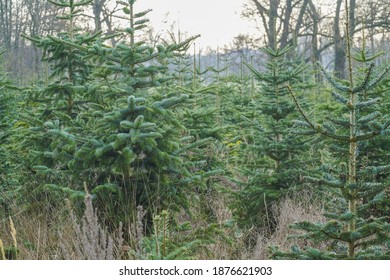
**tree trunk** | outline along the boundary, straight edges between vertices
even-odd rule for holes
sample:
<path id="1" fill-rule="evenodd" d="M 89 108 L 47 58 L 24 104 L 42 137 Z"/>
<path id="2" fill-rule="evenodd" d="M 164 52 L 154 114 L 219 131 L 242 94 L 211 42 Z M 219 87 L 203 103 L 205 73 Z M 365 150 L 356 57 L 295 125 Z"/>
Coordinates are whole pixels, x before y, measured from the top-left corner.
<path id="1" fill-rule="evenodd" d="M 269 46 L 275 50 L 277 47 L 277 29 L 276 27 L 278 15 L 278 7 L 279 1 L 277 0 L 270 0 L 270 4 L 268 16 L 269 16 L 268 25 L 269 26 L 268 31 L 268 42 Z"/>
<path id="2" fill-rule="evenodd" d="M 319 15 L 312 1 L 313 0 L 310 0 L 309 3 L 310 14 L 312 18 L 313 24 L 313 33 L 311 42 L 312 52 L 311 56 L 311 60 L 315 74 L 315 81 L 318 83 L 322 82 L 322 76 L 318 68 L 317 64 L 321 59 L 320 52 L 318 48 L 318 27 Z"/>
<path id="3" fill-rule="evenodd" d="M 286 4 L 285 13 L 283 19 L 282 26 L 283 24 L 282 31 L 280 42 L 280 48 L 283 48 L 287 46 L 288 44 L 288 36 L 290 33 L 290 24 L 291 16 L 293 9 L 292 5 L 292 1 L 287 1 Z"/>
<path id="4" fill-rule="evenodd" d="M 93 9 L 95 28 L 95 32 L 97 32 L 102 30 L 102 21 L 103 7 L 106 0 L 94 0 L 93 5 Z"/>
<path id="5" fill-rule="evenodd" d="M 341 16 L 340 18 L 341 10 L 342 0 L 337 0 L 337 5 L 335 17 L 334 22 L 334 37 L 335 53 L 334 68 L 335 76 L 342 79 L 345 79 L 345 75 L 346 71 L 345 66 L 346 62 L 344 42 L 344 38 L 341 35 L 340 24 Z"/>

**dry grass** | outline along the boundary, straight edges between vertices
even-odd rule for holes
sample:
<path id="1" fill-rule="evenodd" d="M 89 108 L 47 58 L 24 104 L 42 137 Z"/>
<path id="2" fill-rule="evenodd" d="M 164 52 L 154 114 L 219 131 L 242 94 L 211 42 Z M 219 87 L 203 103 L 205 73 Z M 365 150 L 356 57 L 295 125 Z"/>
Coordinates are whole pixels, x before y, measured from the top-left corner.
<path id="1" fill-rule="evenodd" d="M 194 258 L 201 260 L 213 259 L 222 260 L 233 260 L 250 259 L 250 251 L 248 247 L 245 243 L 249 232 L 240 230 L 235 224 L 231 223 L 233 215 L 224 196 L 217 192 L 207 196 L 208 201 L 207 203 L 209 208 L 212 209 L 213 218 L 215 219 L 215 223 L 219 225 L 221 233 L 212 237 L 214 242 L 208 245 L 206 251 L 199 252 Z M 194 231 L 198 228 L 206 228 L 208 224 L 206 217 L 201 217 L 202 208 L 194 206 L 190 209 L 195 218 L 191 218 L 186 215 L 181 218 L 181 222 L 190 221 Z M 225 224 L 231 224 L 228 226 Z"/>
<path id="2" fill-rule="evenodd" d="M 265 237 L 269 234 L 259 234 L 257 243 L 252 253 L 251 259 L 269 259 L 268 250 L 269 246 L 277 246 L 284 251 L 289 251 L 292 245 L 296 245 L 304 247 L 309 245 L 314 247 L 321 248 L 326 245 L 322 244 L 310 244 L 306 241 L 291 239 L 288 237 L 295 234 L 299 234 L 298 230 L 291 229 L 289 226 L 294 223 L 303 221 L 318 222 L 322 222 L 326 219 L 322 216 L 323 210 L 323 202 L 316 200 L 313 204 L 312 194 L 309 192 L 301 192 L 291 197 L 287 197 L 278 204 L 273 207 L 272 211 L 277 218 L 276 222 L 277 228 L 271 236 Z"/>
<path id="3" fill-rule="evenodd" d="M 0 237 L 1 237 L 5 248 L 10 248 L 16 241 L 18 253 L 16 258 L 26 260 L 57 259 L 59 251 L 57 246 L 58 242 L 57 229 L 61 228 L 63 230 L 67 229 L 66 222 L 62 218 L 62 211 L 55 213 L 49 220 L 47 215 L 42 210 L 40 213 L 19 211 L 12 215 L 13 227 L 12 231 L 10 227 L 9 218 L 5 217 L 1 217 L 0 222 Z"/>
<path id="4" fill-rule="evenodd" d="M 73 238 L 65 238 L 61 231 L 59 231 L 59 245 L 61 249 L 62 257 L 68 260 L 111 260 L 115 259 L 114 240 L 99 223 L 97 213 L 93 208 L 91 195 L 87 193 L 85 200 L 85 209 L 84 214 L 80 221 L 72 211 L 70 211 L 70 216 L 73 232 Z"/>
<path id="5" fill-rule="evenodd" d="M 2 248 L 11 248 L 12 244 L 17 244 L 17 259 L 27 260 L 54 259 L 83 260 L 114 259 L 119 257 L 118 249 L 122 240 L 120 235 L 114 237 L 110 236 L 104 228 L 99 224 L 97 215 L 93 208 L 90 194 L 85 197 L 85 212 L 81 219 L 77 218 L 69 206 L 58 209 L 54 212 L 48 213 L 48 211 L 32 212 L 23 211 L 15 212 L 12 218 L 0 217 L 0 236 L 3 244 Z"/>
<path id="6" fill-rule="evenodd" d="M 92 205 L 91 198 L 88 194 L 85 200 L 85 211 L 83 217 L 79 218 L 71 211 L 69 206 L 54 210 L 43 209 L 39 212 L 13 211 L 12 220 L 12 227 L 8 216 L 0 216 L 0 239 L 3 244 L 0 248 L 0 259 L 3 254 L 1 248 L 9 248 L 17 243 L 17 258 L 29 260 L 50 259 L 112 259 L 131 258 L 130 250 L 139 255 L 143 255 L 142 241 L 144 237 L 143 226 L 144 211 L 138 207 L 137 223 L 126 229 L 131 240 L 125 245 L 122 235 L 123 231 L 121 227 L 116 234 L 110 234 L 99 224 L 97 214 Z M 289 228 L 292 223 L 306 220 L 314 222 L 325 221 L 322 215 L 324 203 L 313 201 L 310 192 L 302 192 L 285 199 L 267 212 L 276 217 L 277 228 L 270 236 L 269 229 L 243 231 L 235 226 L 227 227 L 222 226 L 232 219 L 232 212 L 227 208 L 227 203 L 221 195 L 215 194 L 211 197 L 209 206 L 224 236 L 231 240 L 230 244 L 223 236 L 216 236 L 213 244 L 208 245 L 208 250 L 211 254 L 198 252 L 195 259 L 268 259 L 268 247 L 275 245 L 286 252 L 294 244 L 301 246 L 312 245 L 300 240 L 292 240 L 287 237 L 298 232 Z M 178 223 L 190 221 L 193 230 L 207 227 L 208 223 L 206 219 L 201 216 L 202 210 L 194 207 L 193 212 L 194 216 L 190 217 L 184 213 L 178 219 Z M 325 244 L 314 244 L 318 248 L 322 248 Z M 264 219 L 267 220 L 267 214 L 263 213 Z"/>

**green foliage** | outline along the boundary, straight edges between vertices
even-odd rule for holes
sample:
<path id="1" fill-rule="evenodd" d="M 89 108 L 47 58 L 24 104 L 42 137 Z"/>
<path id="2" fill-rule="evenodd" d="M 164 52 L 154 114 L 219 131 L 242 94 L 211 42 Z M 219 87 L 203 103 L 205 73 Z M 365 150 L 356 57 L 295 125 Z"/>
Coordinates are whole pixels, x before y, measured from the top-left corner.
<path id="1" fill-rule="evenodd" d="M 139 251 L 138 252 L 134 251 L 128 252 L 136 259 L 161 260 L 190 259 L 194 259 L 197 253 L 201 251 L 207 251 L 207 245 L 213 243 L 213 236 L 221 234 L 218 228 L 215 224 L 209 225 L 205 228 L 197 230 L 193 230 L 190 223 L 185 223 L 178 225 L 173 225 L 168 211 L 163 210 L 160 215 L 155 215 L 153 219 L 153 233 L 148 237 L 142 238 Z"/>
<path id="2" fill-rule="evenodd" d="M 186 207 L 184 179 L 190 177 L 180 153 L 182 127 L 172 111 L 173 107 L 185 102 L 187 96 L 183 95 L 152 102 L 145 99 L 131 96 L 127 99 L 127 106 L 123 108 L 118 108 L 99 117 L 90 133 L 93 138 L 88 139 L 75 151 L 73 159 L 67 164 L 74 173 L 86 170 L 79 175 L 84 179 L 95 180 L 91 192 L 97 196 L 99 202 L 106 205 L 105 213 L 112 214 L 111 218 L 122 220 L 126 217 L 130 218 L 138 205 L 143 205 L 150 215 L 152 211 L 158 211 L 162 207 L 172 205 L 176 207 Z M 97 179 L 94 174 L 99 174 Z"/>
<path id="3" fill-rule="evenodd" d="M 15 197 L 16 181 L 14 178 L 15 166 L 13 160 L 13 154 L 12 152 L 13 146 L 10 140 L 14 132 L 12 128 L 16 125 L 16 121 L 15 117 L 16 113 L 15 110 L 17 99 L 14 94 L 14 90 L 18 88 L 13 86 L 6 73 L 2 72 L 2 68 L 0 65 L 0 171 L 0 205 L 4 207 L 4 211 L 8 212 L 8 203 Z M 5 52 L 0 48 L 0 62 L 2 62 L 2 56 Z"/>
<path id="4" fill-rule="evenodd" d="M 42 61 L 47 62 L 50 66 L 50 76 L 54 81 L 46 81 L 45 87 L 41 88 L 35 88 L 28 92 L 32 100 L 44 104 L 45 106 L 41 113 L 43 119 L 48 119 L 53 117 L 57 113 L 66 113 L 69 117 L 74 118 L 83 110 L 89 107 L 96 99 L 87 83 L 90 79 L 93 67 L 89 55 L 89 49 L 101 45 L 103 40 L 100 32 L 93 34 L 85 34 L 76 25 L 76 18 L 83 14 L 83 9 L 93 1 L 86 0 L 76 1 L 71 0 L 67 1 L 50 1 L 53 5 L 64 8 L 64 14 L 59 17 L 67 23 L 67 30 L 59 33 L 55 36 L 43 36 L 25 37 L 33 42 L 37 48 L 41 49 L 43 53 Z M 61 116 L 62 120 L 67 116 Z M 68 121 L 68 119 L 62 121 Z"/>
<path id="5" fill-rule="evenodd" d="M 327 251 L 319 251 L 309 247 L 302 249 L 293 247 L 290 253 L 279 252 L 277 248 L 273 248 L 273 257 L 279 259 L 388 259 L 390 255 L 389 246 L 390 242 L 388 216 L 389 211 L 371 211 L 376 208 L 382 209 L 383 205 L 388 204 L 388 184 L 382 180 L 389 170 L 389 166 L 379 165 L 373 161 L 368 160 L 367 152 L 375 150 L 366 148 L 373 145 L 370 141 L 381 135 L 388 135 L 390 123 L 388 115 L 384 115 L 378 110 L 383 104 L 376 94 L 376 89 L 382 82 L 389 68 L 379 72 L 375 71 L 373 63 L 361 55 L 359 68 L 353 65 L 350 42 L 348 42 L 349 70 L 349 79 L 344 81 L 338 81 L 323 69 L 324 76 L 332 86 L 332 96 L 335 102 L 341 103 L 345 109 L 340 114 L 326 117 L 326 121 L 319 123 L 312 120 L 302 109 L 290 87 L 290 92 L 294 101 L 305 121 L 296 121 L 297 132 L 307 135 L 311 134 L 317 135 L 326 140 L 324 144 L 332 144 L 333 155 L 339 160 L 338 166 L 322 169 L 322 177 L 307 176 L 306 178 L 316 184 L 324 185 L 330 188 L 334 198 L 328 207 L 328 211 L 324 214 L 328 221 L 321 224 L 306 222 L 295 224 L 291 227 L 305 232 L 299 238 L 312 240 L 316 242 L 327 242 L 331 244 Z"/>
<path id="6" fill-rule="evenodd" d="M 149 46 L 136 35 L 144 29 L 147 20 L 143 18 L 149 11 L 134 14 L 134 1 L 123 2 L 125 12 L 129 17 L 129 26 L 122 33 L 124 39 L 113 47 L 105 46 L 100 33 L 90 35 L 79 32 L 73 21 L 81 12 L 80 7 L 87 3 L 70 1 L 67 5 L 68 30 L 57 37 L 29 38 L 40 48 L 44 49 L 44 58 L 52 67 L 51 82 L 42 87 L 26 90 L 32 101 L 25 104 L 26 111 L 22 118 L 26 125 L 21 129 L 17 138 L 19 144 L 24 176 L 35 178 L 26 184 L 25 191 L 32 200 L 60 205 L 64 195 L 80 202 L 85 195 L 84 190 L 79 187 L 81 180 L 87 184 L 97 206 L 102 214 L 102 220 L 113 229 L 121 222 L 128 224 L 134 222 L 137 206 L 142 205 L 147 212 L 147 228 L 149 232 L 153 214 L 164 209 L 175 211 L 191 208 L 188 204 L 188 186 L 197 183 L 214 174 L 212 168 L 194 168 L 195 159 L 186 155 L 213 141 L 203 133 L 190 141 L 182 139 L 187 132 L 176 111 L 178 107 L 185 107 L 188 97 L 184 94 L 172 94 L 157 89 L 155 95 L 150 89 L 169 85 L 173 76 L 167 73 L 167 60 L 188 48 L 195 36 L 177 44 Z"/>
<path id="7" fill-rule="evenodd" d="M 215 240 L 232 245 L 226 234 L 245 240 L 248 246 L 252 245 L 251 234 L 265 225 L 271 234 L 278 226 L 271 206 L 288 190 L 307 186 L 303 179 L 311 183 L 327 203 L 324 215 L 327 220 L 321 223 L 303 221 L 291 226 L 301 234 L 294 236 L 312 244 L 324 244 L 325 249 L 292 247 L 291 252 L 280 252 L 278 248 L 270 248 L 275 259 L 389 259 L 389 253 L 389 139 L 389 68 L 378 71 L 371 62 L 379 56 L 363 51 L 351 54 L 350 45 L 348 52 L 350 75 L 349 80 L 338 80 L 323 68 L 323 73 L 330 86 L 319 85 L 318 91 L 329 93 L 329 98 L 307 91 L 310 86 L 304 65 L 294 61 L 291 47 L 276 49 L 262 48 L 261 53 L 266 56 L 265 69 L 260 71 L 250 63 L 242 63 L 238 73 L 228 75 L 228 66 L 220 67 L 219 53 L 216 66 L 201 67 L 200 54 L 188 54 L 189 47 L 197 36 L 177 41 L 171 33 L 171 43 L 162 40 L 150 46 L 144 39 L 150 32 L 147 16 L 151 10 L 136 12 L 136 0 L 118 1 L 122 20 L 127 20 L 127 26 L 108 37 L 99 32 L 91 34 L 80 28 L 81 18 L 93 0 L 48 0 L 60 10 L 65 29 L 52 35 L 27 37 L 42 53 L 42 59 L 48 67 L 45 79 L 23 89 L 14 87 L 0 68 L 0 205 L 5 217 L 13 213 L 12 205 L 16 205 L 19 214 L 45 211 L 45 221 L 52 226 L 58 208 L 63 211 L 64 200 L 69 197 L 81 217 L 85 198 L 97 209 L 96 214 L 88 203 L 88 210 L 94 212 L 94 224 L 100 231 L 100 223 L 113 234 L 119 232 L 122 248 L 118 248 L 123 258 L 148 259 L 194 259 L 198 257 L 226 257 L 210 250 Z M 19 248 L 16 242 L 16 230 L 11 226 L 12 246 L 5 246 L 0 242 L 0 259 L 18 259 L 21 249 L 37 249 L 26 241 Z M 322 166 L 308 172 L 316 162 L 319 153 Z M 318 103 L 301 105 L 303 96 Z M 299 99 L 292 89 L 300 90 Z M 300 112 L 302 119 L 293 121 Z M 237 249 L 237 244 L 225 250 Z M 230 230 L 222 226 L 234 225 Z M 252 75 L 244 74 L 248 68 Z"/>
<path id="8" fill-rule="evenodd" d="M 299 157 L 306 148 L 303 141 L 289 132 L 291 120 L 294 113 L 294 105 L 289 98 L 286 83 L 298 84 L 300 81 L 299 77 L 305 68 L 302 64 L 292 67 L 285 55 L 291 51 L 291 47 L 275 50 L 267 48 L 261 49 L 267 56 L 267 61 L 264 72 L 260 72 L 247 63 L 247 65 L 260 84 L 260 91 L 252 98 L 251 105 L 252 115 L 242 116 L 242 123 L 250 134 L 250 139 L 247 143 L 245 152 L 250 153 L 254 157 L 245 163 L 245 171 L 248 177 L 248 182 L 238 194 L 237 206 L 237 219 L 249 225 L 260 224 L 262 218 L 259 213 L 263 212 L 265 207 L 281 195 L 281 191 L 289 188 L 298 182 L 302 171 L 305 166 L 303 160 Z"/>

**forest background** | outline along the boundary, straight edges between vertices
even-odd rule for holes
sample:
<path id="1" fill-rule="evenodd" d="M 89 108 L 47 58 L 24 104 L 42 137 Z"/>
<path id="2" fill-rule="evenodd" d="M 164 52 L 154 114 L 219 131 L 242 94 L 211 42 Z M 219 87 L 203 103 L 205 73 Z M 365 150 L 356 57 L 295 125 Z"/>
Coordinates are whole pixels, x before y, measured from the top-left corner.
<path id="1" fill-rule="evenodd" d="M 2 51 L 0 90 L 0 259 L 365 259 L 390 259 L 389 222 L 389 58 L 390 4 L 388 0 L 368 1 L 350 0 L 331 3 L 307 0 L 247 0 L 241 15 L 253 21 L 261 36 L 243 33 L 237 36 L 232 43 L 215 49 L 199 50 L 196 46 L 197 35 L 190 36 L 176 24 L 164 32 L 155 33 L 147 18 L 153 11 L 136 9 L 139 1 L 81 0 L 0 0 L 0 44 Z"/>

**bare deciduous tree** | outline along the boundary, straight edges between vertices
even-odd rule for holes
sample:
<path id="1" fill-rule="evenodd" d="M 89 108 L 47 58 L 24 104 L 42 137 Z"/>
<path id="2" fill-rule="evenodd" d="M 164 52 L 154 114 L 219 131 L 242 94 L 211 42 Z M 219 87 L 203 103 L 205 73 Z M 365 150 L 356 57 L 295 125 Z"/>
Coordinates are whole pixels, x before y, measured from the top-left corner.
<path id="1" fill-rule="evenodd" d="M 330 48 L 333 48 L 333 68 L 336 75 L 342 79 L 345 75 L 345 71 L 346 57 L 344 49 L 346 29 L 344 24 L 345 20 L 344 1 L 348 1 L 349 10 L 349 34 L 354 37 L 361 37 L 362 31 L 365 30 L 366 38 L 370 40 L 372 50 L 375 45 L 375 38 L 380 33 L 390 33 L 390 8 L 388 0 L 372 0 L 368 1 L 360 0 L 339 0 L 329 3 L 329 1 L 295 0 L 248 0 L 243 15 L 255 20 L 259 28 L 265 32 L 265 45 L 273 47 L 276 46 L 283 47 L 292 43 L 298 45 L 303 42 L 311 45 L 303 47 L 310 50 L 310 56 L 306 57 L 313 62 L 321 60 L 321 55 Z"/>

